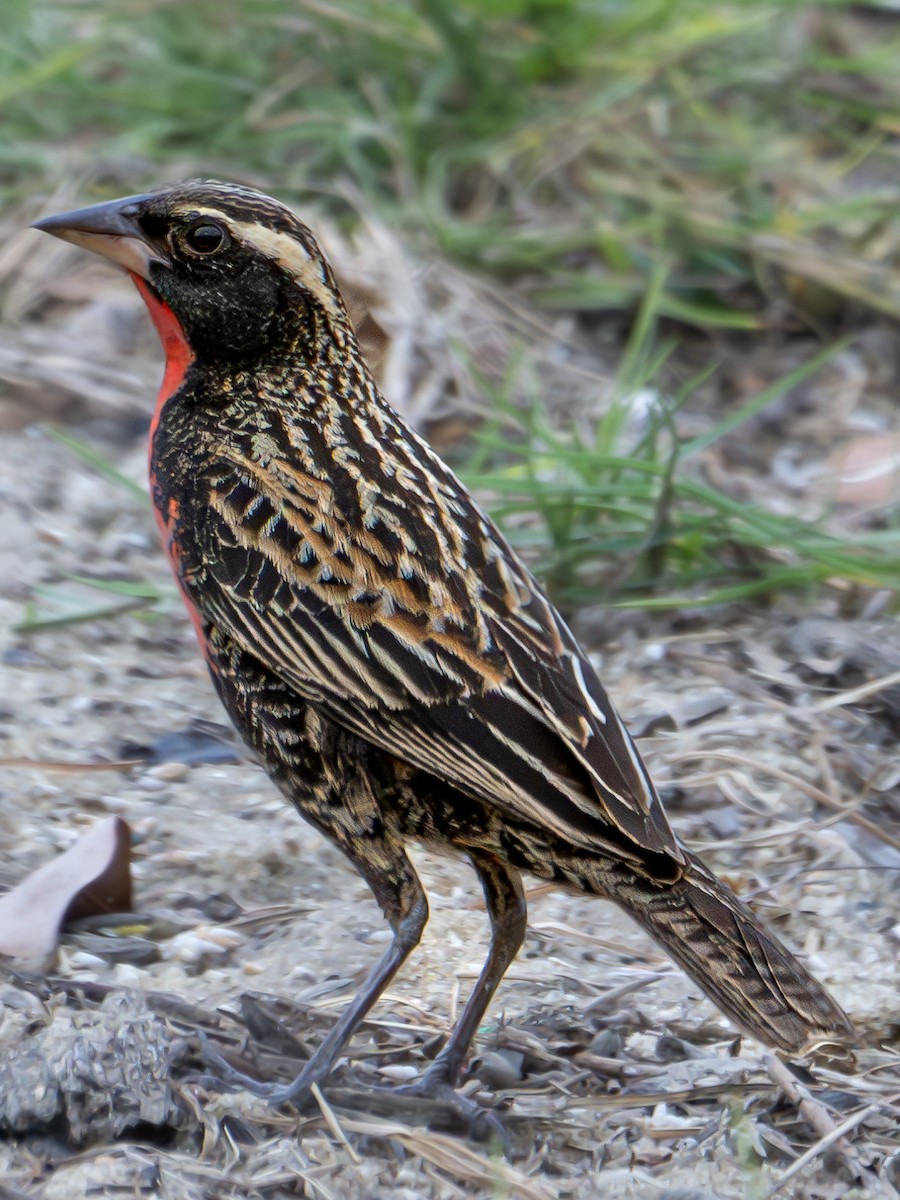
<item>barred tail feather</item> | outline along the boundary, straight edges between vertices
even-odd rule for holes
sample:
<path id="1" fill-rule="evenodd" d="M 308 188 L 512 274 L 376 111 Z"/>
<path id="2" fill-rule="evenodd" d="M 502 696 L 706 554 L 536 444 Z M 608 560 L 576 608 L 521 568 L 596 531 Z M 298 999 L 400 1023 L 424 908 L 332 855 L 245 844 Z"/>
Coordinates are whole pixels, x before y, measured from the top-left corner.
<path id="1" fill-rule="evenodd" d="M 675 960 L 704 992 L 740 1029 L 767 1044 L 797 1055 L 819 1041 L 845 1043 L 856 1038 L 849 1019 L 816 979 L 697 858 L 691 855 L 686 873 L 674 883 L 660 885 L 620 864 L 605 864 L 597 891 L 618 903 Z"/>

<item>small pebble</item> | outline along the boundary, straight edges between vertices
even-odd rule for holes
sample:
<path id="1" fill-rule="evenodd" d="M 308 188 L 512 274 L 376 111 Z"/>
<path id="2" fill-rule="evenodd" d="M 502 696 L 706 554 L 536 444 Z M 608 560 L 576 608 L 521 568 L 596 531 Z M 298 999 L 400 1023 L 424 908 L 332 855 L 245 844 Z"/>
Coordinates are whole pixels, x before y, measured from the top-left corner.
<path id="1" fill-rule="evenodd" d="M 480 1081 L 492 1090 L 503 1090 L 517 1086 L 522 1081 L 524 1055 L 517 1051 L 486 1051 L 479 1059 L 474 1073 Z"/>
<path id="2" fill-rule="evenodd" d="M 668 1033 L 664 1033 L 657 1039 L 656 1051 L 658 1058 L 664 1062 L 673 1062 L 684 1061 L 698 1056 L 698 1051 L 682 1039 Z"/>
<path id="3" fill-rule="evenodd" d="M 610 1028 L 606 1028 L 597 1033 L 590 1045 L 590 1053 L 602 1057 L 613 1058 L 624 1048 L 624 1038 L 618 1030 Z"/>
<path id="4" fill-rule="evenodd" d="M 112 973 L 112 978 L 114 983 L 126 988 L 139 988 L 146 977 L 146 972 L 140 970 L 130 963 L 116 963 Z"/>
<path id="5" fill-rule="evenodd" d="M 199 962 L 205 955 L 220 955 L 240 944 L 243 939 L 242 935 L 233 930 L 201 926 L 191 930 L 187 930 L 173 937 L 164 950 L 164 958 L 189 963 Z"/>
<path id="6" fill-rule="evenodd" d="M 379 1074 L 398 1083 L 404 1083 L 409 1081 L 416 1077 L 420 1073 L 415 1066 L 402 1064 L 389 1064 L 384 1066 L 377 1068 Z"/>
<path id="7" fill-rule="evenodd" d="M 392 932 L 388 929 L 378 929 L 374 930 L 364 930 L 355 936 L 357 940 L 365 944 L 377 944 L 390 942 L 393 938 Z"/>
<path id="8" fill-rule="evenodd" d="M 166 781 L 152 777 L 148 774 L 135 779 L 135 786 L 141 790 L 147 792 L 154 792 L 158 793 L 167 790 L 168 784 Z"/>
<path id="9" fill-rule="evenodd" d="M 158 763 L 147 770 L 145 776 L 157 780 L 171 782 L 176 782 L 186 778 L 189 769 L 186 763 L 174 761 Z"/>
<path id="10" fill-rule="evenodd" d="M 96 955 L 82 951 L 75 951 L 70 954 L 68 958 L 68 963 L 71 968 L 79 970 L 85 969 L 92 971 L 99 969 L 105 969 L 109 966 L 106 960 Z"/>
<path id="11" fill-rule="evenodd" d="M 122 796 L 108 795 L 98 797 L 98 804 L 106 811 L 115 814 L 124 813 L 134 808 L 134 802 Z"/>
<path id="12" fill-rule="evenodd" d="M 2 655 L 2 661 L 4 665 L 16 667 L 24 667 L 41 666 L 45 664 L 45 660 L 38 654 L 25 647 L 18 647 L 14 646 L 6 649 Z"/>

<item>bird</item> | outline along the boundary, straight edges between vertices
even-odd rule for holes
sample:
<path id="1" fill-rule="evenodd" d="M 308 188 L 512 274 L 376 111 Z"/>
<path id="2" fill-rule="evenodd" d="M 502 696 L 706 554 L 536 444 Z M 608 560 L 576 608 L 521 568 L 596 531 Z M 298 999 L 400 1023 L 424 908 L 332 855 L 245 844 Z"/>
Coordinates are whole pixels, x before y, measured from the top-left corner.
<path id="1" fill-rule="evenodd" d="M 388 948 L 296 1078 L 286 1084 L 230 1075 L 274 1104 L 301 1106 L 332 1071 L 357 1027 L 421 939 L 428 917 L 428 898 L 407 852 L 411 842 L 468 859 L 483 889 L 492 934 L 483 969 L 452 1032 L 410 1091 L 421 1096 L 454 1096 L 474 1034 L 526 936 L 527 909 L 521 874 L 616 903 L 672 957 L 739 1030 L 782 1052 L 800 1056 L 819 1043 L 852 1043 L 854 1027 L 823 986 L 673 831 L 644 763 L 582 646 L 524 563 L 456 475 L 384 399 L 363 356 L 333 273 L 311 230 L 285 204 L 241 184 L 195 179 L 39 220 L 35 228 L 104 256 L 127 270 L 149 310 L 167 357 L 150 431 L 149 482 L 161 536 L 216 690 L 232 721 L 288 801 L 348 857 L 372 891 L 393 932 Z"/>

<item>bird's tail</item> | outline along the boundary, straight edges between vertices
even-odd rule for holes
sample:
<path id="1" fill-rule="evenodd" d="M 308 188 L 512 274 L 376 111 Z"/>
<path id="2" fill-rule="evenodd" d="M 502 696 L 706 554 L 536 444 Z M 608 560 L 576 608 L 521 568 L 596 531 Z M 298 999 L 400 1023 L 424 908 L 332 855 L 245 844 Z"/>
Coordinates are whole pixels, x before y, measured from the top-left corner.
<path id="1" fill-rule="evenodd" d="M 694 856 L 688 854 L 688 867 L 675 883 L 659 884 L 619 863 L 597 868 L 596 891 L 617 902 L 686 972 L 707 995 L 739 1028 L 768 1045 L 799 1055 L 816 1043 L 827 1042 L 844 1045 L 855 1040 L 855 1032 L 846 1015 L 823 987 L 787 949 L 763 927 L 751 911 Z"/>

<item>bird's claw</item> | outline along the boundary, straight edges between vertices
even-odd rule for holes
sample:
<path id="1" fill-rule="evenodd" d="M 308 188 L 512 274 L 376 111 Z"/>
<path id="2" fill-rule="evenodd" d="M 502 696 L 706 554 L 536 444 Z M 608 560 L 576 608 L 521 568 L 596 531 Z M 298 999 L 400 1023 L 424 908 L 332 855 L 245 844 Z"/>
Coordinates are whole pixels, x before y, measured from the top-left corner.
<path id="1" fill-rule="evenodd" d="M 498 1141 L 502 1147 L 504 1153 L 508 1158 L 510 1150 L 508 1132 L 497 1114 L 456 1091 L 447 1085 L 446 1089 L 434 1090 L 424 1089 L 420 1092 L 415 1091 L 415 1085 L 410 1085 L 411 1090 L 405 1094 L 415 1097 L 430 1097 L 441 1102 L 457 1118 L 460 1132 L 468 1134 L 473 1140 L 484 1143 Z"/>
<path id="2" fill-rule="evenodd" d="M 199 1037 L 200 1055 L 204 1065 L 215 1071 L 215 1082 L 228 1091 L 244 1090 L 257 1097 L 266 1100 L 274 1107 L 280 1107 L 289 1102 L 301 1112 L 312 1098 L 308 1087 L 295 1088 L 294 1084 L 282 1084 L 256 1079 L 237 1070 L 213 1047 L 206 1035 L 201 1033 Z"/>
<path id="3" fill-rule="evenodd" d="M 427 1076 L 417 1082 L 398 1086 L 375 1086 L 352 1088 L 338 1085 L 325 1088 L 325 1097 L 333 1106 L 389 1117 L 406 1118 L 417 1124 L 467 1137 L 477 1142 L 498 1144 L 507 1158 L 510 1154 L 509 1134 L 499 1116 L 456 1091 L 444 1078 Z M 204 1079 L 229 1091 L 244 1090 L 278 1108 L 289 1103 L 299 1112 L 308 1111 L 314 1100 L 311 1090 L 312 1082 L 301 1075 L 291 1083 L 282 1084 L 258 1080 L 237 1070 L 216 1050 L 205 1035 L 199 1034 L 200 1054 L 204 1066 L 216 1073 Z"/>
<path id="4" fill-rule="evenodd" d="M 405 1118 L 412 1123 L 442 1132 L 456 1134 L 475 1141 L 497 1144 L 508 1159 L 510 1155 L 509 1133 L 497 1114 L 456 1091 L 447 1081 L 426 1078 L 413 1083 L 394 1087 L 369 1087 L 353 1091 L 329 1087 L 324 1096 L 336 1107 L 366 1111 L 378 1116 Z"/>

